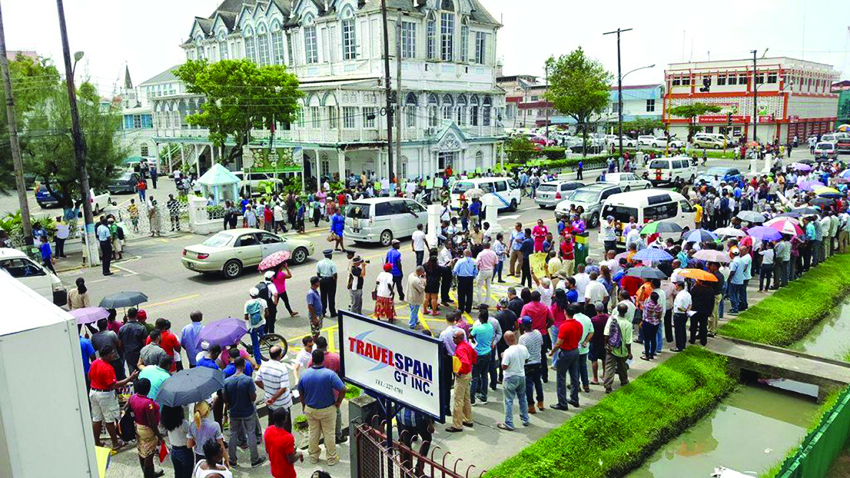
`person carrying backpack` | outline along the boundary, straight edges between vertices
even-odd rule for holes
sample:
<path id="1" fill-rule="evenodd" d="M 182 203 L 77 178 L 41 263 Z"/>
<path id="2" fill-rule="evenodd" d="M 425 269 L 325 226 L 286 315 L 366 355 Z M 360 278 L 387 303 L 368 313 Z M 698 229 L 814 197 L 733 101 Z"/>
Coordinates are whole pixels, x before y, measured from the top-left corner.
<path id="1" fill-rule="evenodd" d="M 612 393 L 615 371 L 619 378 L 621 386 L 629 384 L 628 373 L 629 366 L 626 360 L 632 360 L 631 345 L 633 337 L 632 333 L 633 329 L 632 322 L 626 318 L 629 309 L 626 304 L 620 303 L 617 308 L 617 313 L 609 318 L 604 329 L 606 356 L 605 361 L 604 384 L 606 393 Z"/>
<path id="2" fill-rule="evenodd" d="M 268 302 L 264 299 L 260 297 L 260 291 L 257 287 L 253 287 L 248 291 L 250 298 L 245 304 L 244 309 L 244 319 L 248 322 L 248 326 L 252 341 L 253 354 L 256 362 L 259 366 L 262 360 L 260 352 L 260 339 L 265 336 L 264 328 L 268 311 Z M 268 289 L 266 286 L 266 294 L 268 294 Z"/>

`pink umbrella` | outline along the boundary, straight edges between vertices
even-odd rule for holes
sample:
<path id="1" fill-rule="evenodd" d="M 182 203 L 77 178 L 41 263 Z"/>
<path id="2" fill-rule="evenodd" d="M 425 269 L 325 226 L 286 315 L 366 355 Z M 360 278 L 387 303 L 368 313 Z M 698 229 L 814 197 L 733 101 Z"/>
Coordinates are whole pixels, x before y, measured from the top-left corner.
<path id="1" fill-rule="evenodd" d="M 68 312 L 73 316 L 74 316 L 78 325 L 81 325 L 94 323 L 101 319 L 108 318 L 109 314 L 108 310 L 102 307 L 87 307 L 85 308 L 75 309 Z"/>
<path id="2" fill-rule="evenodd" d="M 258 267 L 260 271 L 271 269 L 288 260 L 291 256 L 290 251 L 286 250 L 282 250 L 271 254 L 262 260 Z"/>
<path id="3" fill-rule="evenodd" d="M 798 236 L 803 235 L 803 230 L 799 226 L 795 224 L 788 218 L 780 218 L 783 220 L 774 222 L 767 226 L 778 231 L 783 234 L 787 234 L 793 236 Z"/>
<path id="4" fill-rule="evenodd" d="M 770 226 L 773 224 L 787 220 L 791 222 L 795 225 L 799 225 L 800 222 L 799 219 L 792 217 L 778 216 L 764 223 L 765 226 Z"/>

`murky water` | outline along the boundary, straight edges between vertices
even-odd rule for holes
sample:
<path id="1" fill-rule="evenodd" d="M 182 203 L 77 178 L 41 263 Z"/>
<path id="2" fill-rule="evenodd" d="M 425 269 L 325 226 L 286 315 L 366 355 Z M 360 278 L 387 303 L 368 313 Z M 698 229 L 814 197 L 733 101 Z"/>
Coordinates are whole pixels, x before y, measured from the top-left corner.
<path id="1" fill-rule="evenodd" d="M 813 355 L 838 360 L 844 360 L 845 356 L 850 349 L 850 298 L 838 306 L 834 310 L 829 316 L 825 318 L 801 340 L 794 344 L 790 348 Z"/>
<path id="2" fill-rule="evenodd" d="M 797 445 L 804 435 L 818 407 L 814 399 L 760 385 L 740 386 L 711 413 L 681 435 L 664 446 L 647 460 L 641 468 L 629 474 L 629 478 L 671 478 L 688 477 L 695 478 L 710 477 L 716 466 L 723 466 L 755 476 L 784 458 L 788 450 Z"/>

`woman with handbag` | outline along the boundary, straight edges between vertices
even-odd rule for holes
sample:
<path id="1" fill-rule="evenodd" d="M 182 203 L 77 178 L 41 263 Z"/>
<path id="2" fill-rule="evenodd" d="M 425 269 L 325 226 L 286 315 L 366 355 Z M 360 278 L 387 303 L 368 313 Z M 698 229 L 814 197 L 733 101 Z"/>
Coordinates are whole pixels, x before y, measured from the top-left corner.
<path id="1" fill-rule="evenodd" d="M 372 294 L 375 301 L 375 318 L 379 320 L 384 319 L 388 321 L 393 321 L 395 317 L 393 286 L 392 264 L 388 263 L 383 265 L 383 271 L 379 273 L 376 282 L 376 287 Z"/>

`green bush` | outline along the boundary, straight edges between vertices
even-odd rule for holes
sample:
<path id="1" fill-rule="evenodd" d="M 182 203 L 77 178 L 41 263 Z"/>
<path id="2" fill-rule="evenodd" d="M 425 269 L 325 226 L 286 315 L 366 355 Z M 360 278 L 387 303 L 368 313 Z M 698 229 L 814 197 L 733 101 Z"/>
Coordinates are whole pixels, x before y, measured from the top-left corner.
<path id="1" fill-rule="evenodd" d="M 595 406 L 584 410 L 565 423 L 486 474 L 486 478 L 504 477 L 517 478 L 586 478 L 622 476 L 638 466 L 660 446 L 679 434 L 713 408 L 720 399 L 733 389 L 735 382 L 726 372 L 726 359 L 701 348 L 691 347 L 638 378 L 625 387 L 606 397 Z"/>
<path id="2" fill-rule="evenodd" d="M 526 136 L 516 136 L 508 141 L 505 147 L 505 151 L 508 157 L 509 161 L 516 163 L 523 164 L 537 155 L 536 147 Z"/>
<path id="3" fill-rule="evenodd" d="M 730 321 L 720 328 L 720 333 L 724 336 L 782 347 L 788 346 L 802 338 L 821 320 L 825 317 L 850 289 L 850 276 L 846 273 L 850 265 L 850 254 L 834 256 L 789 284 L 742 313 L 735 319 Z"/>
<path id="4" fill-rule="evenodd" d="M 543 153 L 546 157 L 546 158 L 550 160 L 554 160 L 565 159 L 565 153 L 566 149 L 564 147 L 553 146 L 547 147 L 543 149 Z"/>

